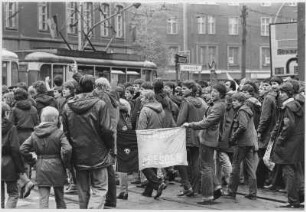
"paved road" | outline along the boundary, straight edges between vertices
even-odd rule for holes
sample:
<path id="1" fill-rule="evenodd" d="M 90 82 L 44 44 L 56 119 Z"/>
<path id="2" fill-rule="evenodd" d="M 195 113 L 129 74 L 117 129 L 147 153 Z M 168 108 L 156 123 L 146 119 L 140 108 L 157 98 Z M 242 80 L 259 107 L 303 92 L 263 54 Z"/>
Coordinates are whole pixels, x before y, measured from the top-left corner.
<path id="1" fill-rule="evenodd" d="M 259 190 L 258 193 L 259 198 L 256 200 L 251 200 L 244 198 L 243 194 L 247 194 L 247 186 L 240 186 L 238 190 L 239 194 L 237 197 L 237 201 L 232 200 L 222 197 L 216 201 L 216 204 L 208 206 L 197 205 L 197 202 L 201 200 L 201 196 L 191 197 L 177 197 L 176 195 L 181 188 L 179 183 L 169 184 L 159 200 L 154 200 L 154 198 L 143 197 L 141 193 L 143 189 L 135 187 L 135 185 L 130 185 L 129 190 L 129 196 L 128 200 L 118 200 L 116 209 L 112 209 L 110 210 L 127 209 L 156 210 L 289 210 L 278 208 L 278 206 L 286 202 L 286 198 L 285 194 L 278 192 L 274 192 L 263 190 Z M 19 200 L 18 204 L 18 208 L 23 209 L 34 209 L 38 208 L 38 194 L 36 186 L 28 198 Z M 68 209 L 78 209 L 78 196 L 65 194 L 65 198 Z M 53 195 L 50 196 L 50 209 L 55 208 L 55 201 Z M 291 209 L 294 210 L 304 210 L 302 209 Z M 119 192 L 119 187 L 117 189 Z"/>

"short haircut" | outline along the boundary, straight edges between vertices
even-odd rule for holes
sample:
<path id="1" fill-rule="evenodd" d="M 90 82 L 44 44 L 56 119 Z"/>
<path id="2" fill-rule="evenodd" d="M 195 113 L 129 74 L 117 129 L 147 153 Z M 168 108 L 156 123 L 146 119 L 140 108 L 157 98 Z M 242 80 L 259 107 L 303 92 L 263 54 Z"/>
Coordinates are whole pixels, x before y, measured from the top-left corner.
<path id="1" fill-rule="evenodd" d="M 22 88 L 17 88 L 14 93 L 14 98 L 16 101 L 27 100 L 28 98 L 28 92 Z"/>
<path id="2" fill-rule="evenodd" d="M 129 91 L 133 96 L 134 94 L 134 88 L 131 86 L 127 86 L 129 87 L 126 87 L 125 91 Z"/>
<path id="3" fill-rule="evenodd" d="M 246 100 L 246 96 L 241 92 L 236 92 L 238 93 L 234 93 L 231 97 L 232 101 L 236 100 L 242 103 L 244 103 Z"/>
<path id="4" fill-rule="evenodd" d="M 249 81 L 246 81 L 244 85 L 248 85 L 247 84 L 252 86 L 254 90 L 254 94 L 253 97 L 254 95 L 259 93 L 259 90 L 255 82 L 251 81 L 247 80 Z"/>
<path id="5" fill-rule="evenodd" d="M 283 83 L 283 81 L 281 77 L 277 76 L 272 76 L 270 80 L 270 84 L 272 84 L 272 82 L 277 82 L 279 85 Z"/>
<path id="6" fill-rule="evenodd" d="M 144 90 L 142 94 L 144 98 L 144 99 L 150 101 L 148 102 L 152 102 L 156 101 L 155 96 L 155 94 L 153 90 L 145 90 L 145 92 Z"/>
<path id="7" fill-rule="evenodd" d="M 156 78 L 153 83 L 154 92 L 157 93 L 161 93 L 163 92 L 164 84 L 162 79 L 160 78 Z"/>
<path id="8" fill-rule="evenodd" d="M 27 91 L 28 89 L 28 87 L 26 83 L 24 82 L 19 82 L 15 85 L 19 88 L 21 88 Z"/>
<path id="9" fill-rule="evenodd" d="M 265 83 L 269 83 L 270 85 L 270 77 L 268 78 L 266 78 L 261 82 Z"/>
<path id="10" fill-rule="evenodd" d="M 53 81 L 55 85 L 60 87 L 61 86 L 63 85 L 63 77 L 60 75 L 56 75 L 53 80 Z"/>
<path id="11" fill-rule="evenodd" d="M 198 89 L 197 84 L 196 85 L 195 81 L 191 80 L 187 80 L 182 82 L 182 86 L 188 87 L 187 88 L 192 90 L 191 95 L 194 96 L 195 96 Z"/>
<path id="12" fill-rule="evenodd" d="M 226 94 L 226 87 L 225 85 L 221 83 L 218 83 L 214 85 L 213 84 L 212 89 L 218 90 L 217 91 L 219 92 L 221 100 L 222 99 L 224 99 Z"/>
<path id="13" fill-rule="evenodd" d="M 87 74 L 83 76 L 80 79 L 79 83 L 81 90 L 81 92 L 86 93 L 92 92 L 94 88 L 95 80 L 94 76 L 93 75 L 89 75 Z"/>
<path id="14" fill-rule="evenodd" d="M 115 89 L 115 90 L 119 96 L 119 98 L 124 98 L 125 92 L 125 90 L 123 86 L 117 86 Z"/>
<path id="15" fill-rule="evenodd" d="M 95 85 L 98 89 L 103 90 L 110 90 L 111 88 L 110 84 L 107 78 L 103 77 L 101 77 L 95 80 Z"/>
<path id="16" fill-rule="evenodd" d="M 232 80 L 228 80 L 225 82 L 230 82 L 230 88 L 234 91 L 236 91 L 236 83 Z"/>
<path id="17" fill-rule="evenodd" d="M 199 81 L 199 86 L 200 84 L 201 88 L 209 86 L 207 85 L 209 84 L 205 81 Z"/>
<path id="18" fill-rule="evenodd" d="M 145 82 L 147 81 L 144 82 L 141 84 L 141 88 L 146 89 L 153 90 L 153 86 L 151 82 Z"/>
<path id="19" fill-rule="evenodd" d="M 140 87 L 145 81 L 142 79 L 137 79 L 135 80 L 134 80 L 133 84 L 138 84 Z"/>
<path id="20" fill-rule="evenodd" d="M 56 108 L 51 106 L 46 106 L 48 107 L 43 108 L 41 115 L 41 122 L 54 122 L 58 121 L 59 113 L 59 112 Z"/>
<path id="21" fill-rule="evenodd" d="M 133 85 L 134 84 L 130 82 L 126 82 L 125 84 L 124 82 L 124 87 L 127 88 L 128 87 L 132 87 Z"/>
<path id="22" fill-rule="evenodd" d="M 47 88 L 45 82 L 43 81 L 38 81 L 34 82 L 32 86 L 33 86 L 33 87 L 37 92 L 39 94 L 45 94 L 47 92 Z"/>
<path id="23" fill-rule="evenodd" d="M 298 94 L 299 92 L 300 86 L 298 81 L 294 79 L 291 79 L 287 81 L 292 84 L 293 88 L 294 94 Z"/>
<path id="24" fill-rule="evenodd" d="M 170 81 L 168 81 L 164 83 L 164 86 L 167 86 L 172 89 L 172 94 L 176 93 L 175 92 L 175 83 Z"/>
<path id="25" fill-rule="evenodd" d="M 69 89 L 71 94 L 74 95 L 75 91 L 75 89 L 76 89 L 74 84 L 73 81 L 74 80 L 70 80 L 68 81 L 63 84 L 63 88 L 66 89 L 66 88 Z"/>
<path id="26" fill-rule="evenodd" d="M 241 88 L 241 91 L 246 91 L 252 96 L 254 96 L 255 92 L 254 91 L 253 85 L 252 87 L 250 84 L 246 84 L 242 86 L 244 87 Z"/>

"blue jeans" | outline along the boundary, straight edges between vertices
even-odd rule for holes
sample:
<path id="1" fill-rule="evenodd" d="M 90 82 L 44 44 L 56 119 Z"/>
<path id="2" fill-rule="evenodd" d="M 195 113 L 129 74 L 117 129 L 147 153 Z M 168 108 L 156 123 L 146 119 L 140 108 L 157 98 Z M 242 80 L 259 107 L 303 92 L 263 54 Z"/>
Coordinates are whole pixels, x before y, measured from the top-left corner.
<path id="1" fill-rule="evenodd" d="M 18 200 L 18 192 L 17 181 L 7 182 L 1 181 L 1 208 L 16 208 L 16 207 Z M 8 198 L 6 203 L 6 207 L 5 204 L 5 183 L 7 188 Z"/>
<path id="2" fill-rule="evenodd" d="M 222 177 L 224 177 L 226 183 L 229 184 L 230 175 L 232 171 L 232 165 L 230 159 L 228 155 L 228 153 L 219 151 L 217 152 L 216 165 L 216 173 L 219 183 L 223 182 L 222 181 Z"/>
<path id="3" fill-rule="evenodd" d="M 98 168 L 100 169 L 84 170 L 76 170 L 76 176 L 77 184 L 79 199 L 79 205 L 80 209 L 85 209 L 89 208 L 98 209 L 103 209 L 105 204 L 106 194 L 108 190 L 108 177 L 107 168 Z M 90 189 L 92 189 L 92 196 L 90 193 Z M 94 202 L 97 205 L 93 205 Z"/>
<path id="4" fill-rule="evenodd" d="M 244 164 L 244 171 L 248 180 L 249 188 L 249 194 L 253 196 L 257 196 L 257 190 L 256 171 L 258 163 L 258 156 L 257 152 L 255 152 L 253 147 L 251 146 L 236 146 L 234 151 L 233 162 L 233 169 L 232 173 L 230 177 L 229 192 L 235 195 L 237 191 L 239 183 L 240 177 L 240 165 L 243 160 Z"/>
<path id="5" fill-rule="evenodd" d="M 215 187 L 219 185 L 220 185 L 216 176 L 215 175 L 215 171 L 214 148 L 206 146 L 207 145 L 201 144 L 200 145 L 200 163 L 201 183 L 201 191 L 203 198 L 203 200 L 212 200 Z"/>
<path id="6" fill-rule="evenodd" d="M 50 188 L 52 187 L 46 186 L 38 186 L 39 196 L 40 197 L 39 202 L 39 208 L 49 208 L 49 204 Z M 56 208 L 59 209 L 66 209 L 66 205 L 64 199 L 64 187 L 53 187 L 55 198 L 56 204 Z"/>

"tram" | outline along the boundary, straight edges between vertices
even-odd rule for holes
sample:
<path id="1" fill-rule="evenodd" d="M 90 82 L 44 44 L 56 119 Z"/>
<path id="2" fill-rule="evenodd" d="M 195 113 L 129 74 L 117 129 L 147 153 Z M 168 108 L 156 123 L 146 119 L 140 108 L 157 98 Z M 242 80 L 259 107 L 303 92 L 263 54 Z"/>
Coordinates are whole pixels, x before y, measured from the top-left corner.
<path id="1" fill-rule="evenodd" d="M 97 78 L 102 77 L 106 77 L 110 82 L 112 86 L 114 86 L 128 82 L 132 82 L 136 79 L 142 79 L 146 81 L 152 81 L 156 77 L 156 73 L 157 66 L 152 62 L 141 60 L 140 56 L 131 54 L 111 54 L 103 52 L 91 52 L 63 49 L 38 49 L 32 50 L 15 51 L 19 57 L 19 79 L 27 79 L 26 83 L 29 85 L 38 80 L 45 80 L 46 77 L 50 77 L 51 81 L 51 87 L 53 87 L 53 78 L 58 75 L 62 76 L 64 81 L 71 79 L 73 74 L 73 68 L 76 68 L 79 73 L 84 74 L 91 74 Z"/>
<path id="2" fill-rule="evenodd" d="M 2 80 L 1 84 L 4 85 L 10 86 L 15 85 L 18 81 L 18 66 L 19 68 L 18 61 L 18 55 L 13 52 L 3 48 L 2 49 L 1 57 L 2 61 Z"/>

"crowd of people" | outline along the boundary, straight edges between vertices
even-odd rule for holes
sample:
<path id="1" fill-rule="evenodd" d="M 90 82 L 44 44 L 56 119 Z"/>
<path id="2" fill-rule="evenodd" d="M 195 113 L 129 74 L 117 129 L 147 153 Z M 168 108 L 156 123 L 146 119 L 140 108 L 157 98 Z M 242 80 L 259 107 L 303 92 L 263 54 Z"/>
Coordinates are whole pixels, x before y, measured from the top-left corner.
<path id="1" fill-rule="evenodd" d="M 187 80 L 177 84 L 157 78 L 152 83 L 139 79 L 112 88 L 108 80 L 102 77 L 97 79 L 90 75 L 81 75 L 76 72 L 71 80 L 64 82 L 62 78 L 57 76 L 53 79 L 54 87 L 50 89 L 49 80 L 35 82 L 29 87 L 24 83 L 19 83 L 15 86 L 2 86 L 2 131 L 1 208 L 15 208 L 19 198 L 27 198 L 34 186 L 32 179 L 32 169 L 36 170 L 36 184 L 39 190 L 39 208 L 49 208 L 50 187 L 53 187 L 57 208 L 66 208 L 64 193 L 74 191 L 78 194 L 80 209 L 93 208 L 116 207 L 117 199 L 128 200 L 128 175 L 133 174 L 134 179 L 132 183 L 145 189 L 141 195 L 150 198 L 155 191 L 154 199 L 159 198 L 167 187 L 168 182 L 179 179 L 183 189 L 174 195 L 191 197 L 201 196 L 200 205 L 210 205 L 221 196 L 232 199 L 236 198 L 238 186 L 243 183 L 249 185 L 249 193 L 245 197 L 251 200 L 257 199 L 257 189 L 283 190 L 287 193 L 288 203 L 280 207 L 299 208 L 304 201 L 304 83 L 292 78 L 283 79 L 276 76 L 260 81 L 242 80 L 239 85 L 233 79 L 220 82 L 210 82 Z M 154 167 L 135 172 L 120 172 L 116 169 L 117 139 L 123 139 L 119 134 L 128 130 L 142 130 L 175 127 L 186 127 L 186 145 L 188 166 L 177 166 L 160 169 Z M 120 193 L 116 192 L 116 179 L 119 179 Z M 5 205 L 5 187 L 8 197 Z"/>

